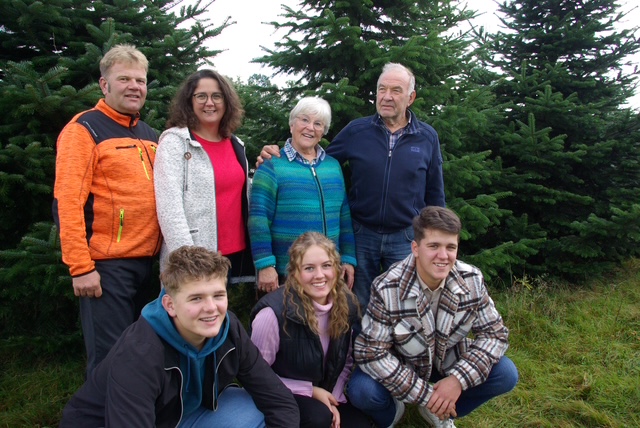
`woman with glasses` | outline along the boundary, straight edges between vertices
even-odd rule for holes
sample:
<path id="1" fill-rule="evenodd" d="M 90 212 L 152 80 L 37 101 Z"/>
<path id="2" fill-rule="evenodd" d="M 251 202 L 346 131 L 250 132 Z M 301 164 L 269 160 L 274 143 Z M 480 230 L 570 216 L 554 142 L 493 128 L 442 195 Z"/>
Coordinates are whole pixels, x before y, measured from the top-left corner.
<path id="1" fill-rule="evenodd" d="M 281 150 L 281 156 L 265 161 L 256 171 L 253 180 L 248 227 L 250 236 L 252 254 L 257 272 L 257 286 L 260 291 L 271 292 L 284 282 L 289 247 L 303 232 L 314 231 L 322 233 L 335 243 L 342 258 L 343 273 L 347 286 L 352 287 L 356 262 L 353 229 L 341 167 L 335 159 L 327 155 L 319 142 L 328 131 L 331 120 L 331 110 L 327 101 L 317 97 L 307 97 L 300 100 L 290 113 L 289 122 L 291 135 Z"/>
<path id="2" fill-rule="evenodd" d="M 157 214 L 164 240 L 161 252 L 161 267 L 170 252 L 184 245 L 199 246 L 219 252 L 231 260 L 230 283 L 254 280 L 253 264 L 251 260 L 246 225 L 248 214 L 248 165 L 243 142 L 232 133 L 241 125 L 244 112 L 238 96 L 230 82 L 216 71 L 203 69 L 189 76 L 178 91 L 172 102 L 166 131 L 160 136 L 154 167 Z"/>

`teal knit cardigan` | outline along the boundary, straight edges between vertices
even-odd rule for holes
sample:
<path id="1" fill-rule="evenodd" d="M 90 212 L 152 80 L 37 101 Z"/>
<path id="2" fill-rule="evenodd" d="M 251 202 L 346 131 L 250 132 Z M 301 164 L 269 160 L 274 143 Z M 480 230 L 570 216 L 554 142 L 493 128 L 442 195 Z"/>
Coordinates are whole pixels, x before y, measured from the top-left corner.
<path id="1" fill-rule="evenodd" d="M 285 275 L 288 261 L 288 249 L 298 236 L 307 231 L 316 231 L 324 234 L 335 242 L 340 253 L 342 262 L 356 266 L 355 243 L 351 218 L 344 181 L 340 165 L 334 158 L 327 156 L 313 166 L 304 164 L 297 159 L 290 162 L 282 149 L 280 158 L 276 157 L 266 161 L 259 167 L 254 175 L 250 200 L 248 227 L 253 256 L 256 269 L 260 270 L 273 265 L 279 274 Z"/>

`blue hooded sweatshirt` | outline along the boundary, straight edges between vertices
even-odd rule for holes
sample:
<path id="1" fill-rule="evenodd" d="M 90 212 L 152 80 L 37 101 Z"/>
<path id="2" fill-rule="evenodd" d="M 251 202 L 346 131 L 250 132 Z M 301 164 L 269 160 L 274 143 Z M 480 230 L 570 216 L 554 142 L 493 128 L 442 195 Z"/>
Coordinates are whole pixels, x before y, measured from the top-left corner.
<path id="1" fill-rule="evenodd" d="M 200 406 L 202 401 L 202 389 L 205 373 L 205 360 L 208 355 L 213 353 L 214 363 L 214 369 L 217 364 L 215 352 L 226 340 L 229 328 L 229 319 L 225 316 L 222 327 L 218 335 L 205 341 L 203 348 L 199 350 L 185 340 L 177 330 L 171 318 L 162 305 L 162 299 L 165 293 L 164 288 L 160 293 L 159 297 L 145 306 L 142 311 L 141 316 L 145 318 L 159 336 L 180 353 L 180 368 L 183 378 L 182 386 L 183 416 L 190 414 Z M 218 382 L 217 371 L 214 370 L 214 395 L 216 403 L 218 396 Z"/>

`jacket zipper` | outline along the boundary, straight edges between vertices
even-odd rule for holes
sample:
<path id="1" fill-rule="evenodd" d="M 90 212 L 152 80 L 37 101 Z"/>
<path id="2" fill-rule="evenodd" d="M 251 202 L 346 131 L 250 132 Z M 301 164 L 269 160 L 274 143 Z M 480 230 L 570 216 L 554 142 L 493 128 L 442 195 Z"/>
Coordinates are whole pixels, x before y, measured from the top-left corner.
<path id="1" fill-rule="evenodd" d="M 316 173 L 314 166 L 310 166 L 312 173 L 318 188 L 320 199 L 321 207 L 321 211 L 323 227 L 323 233 L 326 237 L 327 233 L 327 228 L 325 210 L 325 206 L 324 197 L 321 185 Z"/>
<path id="2" fill-rule="evenodd" d="M 213 400 L 212 406 L 215 412 L 217 410 L 219 401 L 216 397 L 215 389 L 218 387 L 217 382 L 217 375 L 220 366 L 225 358 L 232 352 L 236 351 L 236 347 L 234 345 L 224 353 L 221 357 L 217 364 L 214 368 L 214 381 L 212 394 Z M 225 390 L 219 391 L 220 395 Z"/>
<path id="3" fill-rule="evenodd" d="M 173 370 L 173 369 L 177 370 L 180 376 L 180 406 L 181 410 L 180 417 L 175 427 L 176 428 L 178 428 L 183 418 L 184 414 L 184 405 L 183 401 L 182 388 L 184 381 L 184 376 L 180 368 L 178 367 L 172 366 L 174 367 L 165 367 L 164 370 L 166 371 Z"/>
<path id="4" fill-rule="evenodd" d="M 148 180 L 151 180 L 148 170 L 145 163 L 142 148 L 136 145 L 127 145 L 125 146 L 116 146 L 116 150 L 127 149 L 137 148 L 144 171 L 146 176 Z M 156 148 L 154 145 L 150 145 L 150 146 L 153 151 L 155 155 L 156 152 Z M 151 161 L 150 159 L 150 163 L 151 165 Z"/>
<path id="5" fill-rule="evenodd" d="M 124 222 L 124 210 L 125 209 L 121 208 L 119 214 L 119 227 L 117 237 L 117 242 L 119 243 L 121 239 L 121 235 L 123 230 Z"/>
<path id="6" fill-rule="evenodd" d="M 146 176 L 148 180 L 152 180 L 151 179 L 145 164 L 143 155 L 142 150 L 139 146 L 138 149 L 138 150 L 141 162 Z"/>
<path id="7" fill-rule="evenodd" d="M 389 190 L 390 173 L 391 169 L 392 158 L 393 152 L 398 144 L 402 136 L 400 136 L 396 142 L 393 149 L 389 148 L 388 150 L 388 154 L 384 172 L 383 183 L 383 189 L 381 205 L 379 214 L 380 218 L 380 223 L 381 225 L 385 224 L 387 197 Z M 385 130 L 387 137 L 390 137 L 389 131 Z M 388 145 L 388 139 L 387 142 Z"/>

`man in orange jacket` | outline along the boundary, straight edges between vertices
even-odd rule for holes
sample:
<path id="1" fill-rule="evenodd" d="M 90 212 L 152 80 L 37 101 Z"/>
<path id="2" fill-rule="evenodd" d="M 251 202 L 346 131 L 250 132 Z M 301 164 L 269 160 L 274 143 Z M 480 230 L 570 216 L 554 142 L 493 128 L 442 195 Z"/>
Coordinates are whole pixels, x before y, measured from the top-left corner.
<path id="1" fill-rule="evenodd" d="M 117 45 L 107 52 L 100 62 L 100 87 L 104 95 L 94 108 L 77 114 L 63 129 L 57 141 L 56 176 L 54 191 L 53 214 L 60 233 L 63 261 L 68 265 L 72 279 L 74 294 L 80 298 L 80 316 L 88 359 L 87 374 L 104 358 L 123 330 L 136 320 L 143 306 L 160 291 L 151 288 L 153 258 L 159 251 L 161 239 L 156 213 L 153 183 L 153 166 L 158 136 L 152 128 L 140 120 L 139 112 L 146 99 L 148 62 L 145 56 L 132 45 Z"/>

